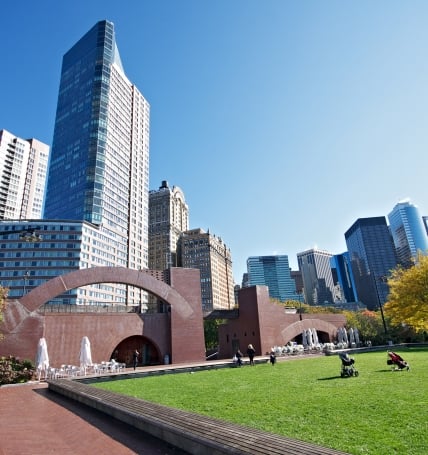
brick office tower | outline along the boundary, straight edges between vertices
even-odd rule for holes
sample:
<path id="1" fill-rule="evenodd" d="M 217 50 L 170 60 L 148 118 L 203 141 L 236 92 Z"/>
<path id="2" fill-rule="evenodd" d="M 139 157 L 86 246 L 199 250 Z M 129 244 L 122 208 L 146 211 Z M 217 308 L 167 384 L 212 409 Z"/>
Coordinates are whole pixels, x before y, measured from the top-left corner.
<path id="1" fill-rule="evenodd" d="M 202 302 L 202 309 L 204 313 L 219 309 L 229 310 L 234 308 L 235 303 L 231 253 L 221 238 L 206 232 L 201 229 L 193 229 L 184 233 L 180 240 L 182 267 L 199 269 L 200 271 Z"/>
<path id="2" fill-rule="evenodd" d="M 179 262 L 180 259 L 177 253 L 178 243 L 180 236 L 189 229 L 189 211 L 183 191 L 178 187 L 174 186 L 170 188 L 167 181 L 163 181 L 158 190 L 150 191 L 149 196 L 149 269 L 160 270 L 165 270 L 171 267 L 176 267 L 181 265 Z"/>

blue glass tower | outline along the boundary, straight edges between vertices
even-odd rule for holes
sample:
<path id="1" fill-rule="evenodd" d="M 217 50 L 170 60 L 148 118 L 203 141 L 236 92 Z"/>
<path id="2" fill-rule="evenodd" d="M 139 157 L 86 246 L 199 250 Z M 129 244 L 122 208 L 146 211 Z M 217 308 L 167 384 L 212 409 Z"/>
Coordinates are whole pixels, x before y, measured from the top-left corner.
<path id="1" fill-rule="evenodd" d="M 102 266 L 117 266 L 145 270 L 148 266 L 149 133 L 150 106 L 136 87 L 125 75 L 116 43 L 114 27 L 110 21 L 100 21 L 85 34 L 63 57 L 53 140 L 49 165 L 44 217 L 43 221 L 28 220 L 27 228 L 38 233 L 41 238 L 33 245 L 19 240 L 20 232 L 26 229 L 25 224 L 0 225 L 1 249 L 8 246 L 9 254 L 1 254 L 2 265 L 0 273 L 0 281 L 6 283 L 17 296 L 50 278 L 78 269 Z M 147 298 L 138 288 L 119 283 L 100 283 L 82 287 L 62 296 L 62 303 L 89 305 L 110 305 L 114 304 L 140 306 Z"/>
<path id="2" fill-rule="evenodd" d="M 114 25 L 108 21 L 100 21 L 79 40 L 63 57 L 57 108 L 44 214 L 45 219 L 83 220 L 116 233 L 120 249 L 124 249 L 122 256 L 129 268 L 148 268 L 148 209 L 149 177 L 149 105 L 135 86 L 129 81 L 124 72 L 115 39 Z"/>
<path id="3" fill-rule="evenodd" d="M 388 293 L 388 287 L 385 281 L 385 277 L 389 276 L 391 270 L 397 266 L 397 260 L 393 242 L 385 217 L 374 217 L 372 218 L 360 218 L 351 226 L 345 234 L 345 238 L 350 258 L 357 294 L 360 301 L 370 309 L 375 310 L 385 303 Z"/>
<path id="4" fill-rule="evenodd" d="M 296 292 L 295 282 L 291 277 L 289 263 L 287 255 L 278 255 L 274 256 L 261 256 L 249 257 L 247 260 L 248 286 L 259 285 L 264 285 L 269 287 L 269 296 L 283 302 L 289 300 L 300 300 Z"/>
<path id="5" fill-rule="evenodd" d="M 335 255 L 330 259 L 330 262 L 332 270 L 335 270 L 337 277 L 337 281 L 339 284 L 346 302 L 357 302 L 358 300 L 354 281 L 349 253 L 347 252 L 341 254 Z"/>
<path id="6" fill-rule="evenodd" d="M 398 261 L 405 267 L 411 266 L 418 253 L 428 254 L 428 238 L 424 226 L 423 219 L 419 213 L 418 208 L 409 202 L 401 202 L 396 205 L 388 216 L 392 236 L 397 253 Z"/>

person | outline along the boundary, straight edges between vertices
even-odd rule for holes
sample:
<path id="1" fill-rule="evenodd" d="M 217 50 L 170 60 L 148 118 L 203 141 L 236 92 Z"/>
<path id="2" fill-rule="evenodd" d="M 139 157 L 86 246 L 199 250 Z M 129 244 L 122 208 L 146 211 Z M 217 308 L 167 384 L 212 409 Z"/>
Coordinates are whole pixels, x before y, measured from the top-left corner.
<path id="1" fill-rule="evenodd" d="M 138 364 L 138 359 L 139 353 L 137 349 L 136 349 L 133 354 L 133 367 L 135 371 L 136 369 L 136 368 Z"/>
<path id="2" fill-rule="evenodd" d="M 241 351 L 238 349 L 236 352 L 235 356 L 236 358 L 236 363 L 238 367 L 242 366 L 242 359 L 243 355 Z"/>
<path id="3" fill-rule="evenodd" d="M 270 356 L 270 362 L 273 367 L 276 362 L 276 356 L 274 351 L 271 351 Z"/>
<path id="4" fill-rule="evenodd" d="M 247 356 L 248 354 L 250 366 L 254 366 L 254 362 L 255 350 L 251 343 L 250 345 L 249 343 L 247 350 Z"/>

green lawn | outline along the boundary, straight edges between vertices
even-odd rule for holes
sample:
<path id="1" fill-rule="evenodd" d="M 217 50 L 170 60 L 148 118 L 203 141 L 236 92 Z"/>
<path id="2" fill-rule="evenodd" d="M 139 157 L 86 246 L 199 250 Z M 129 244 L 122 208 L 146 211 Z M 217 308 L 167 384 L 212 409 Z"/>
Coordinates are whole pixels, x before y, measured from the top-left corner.
<path id="1" fill-rule="evenodd" d="M 97 387 L 159 403 L 169 406 L 210 416 L 344 451 L 352 454 L 425 455 L 428 451 L 428 349 L 412 348 L 398 351 L 411 365 L 411 371 L 392 371 L 386 363 L 386 351 L 354 354 L 359 377 L 340 378 L 340 362 L 337 356 L 293 359 L 289 361 L 280 361 L 273 367 L 267 363 L 249 367 L 222 369 L 98 383 Z"/>

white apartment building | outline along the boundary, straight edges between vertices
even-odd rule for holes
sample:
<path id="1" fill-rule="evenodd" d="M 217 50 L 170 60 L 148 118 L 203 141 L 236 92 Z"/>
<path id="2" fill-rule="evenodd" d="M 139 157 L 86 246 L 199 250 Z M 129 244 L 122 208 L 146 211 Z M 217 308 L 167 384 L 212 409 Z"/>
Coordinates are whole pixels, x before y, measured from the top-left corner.
<path id="1" fill-rule="evenodd" d="M 32 219 L 41 218 L 42 214 L 49 153 L 49 146 L 35 139 L 23 139 L 3 129 L 0 133 L 0 220 L 15 219 Z"/>

